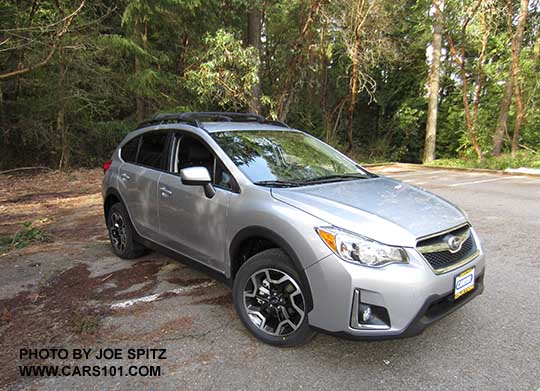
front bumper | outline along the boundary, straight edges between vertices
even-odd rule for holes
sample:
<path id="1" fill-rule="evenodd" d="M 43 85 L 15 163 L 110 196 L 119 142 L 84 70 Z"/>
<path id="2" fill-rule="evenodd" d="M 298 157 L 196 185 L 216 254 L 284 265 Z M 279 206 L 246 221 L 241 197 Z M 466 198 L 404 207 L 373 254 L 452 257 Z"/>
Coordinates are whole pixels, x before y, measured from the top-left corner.
<path id="1" fill-rule="evenodd" d="M 410 261 L 408 264 L 394 264 L 381 268 L 371 268 L 344 262 L 335 255 L 331 255 L 306 269 L 305 273 L 310 284 L 314 306 L 309 315 L 309 322 L 311 326 L 330 333 L 362 338 L 394 338 L 414 336 L 422 332 L 428 325 L 454 311 L 482 293 L 485 267 L 484 253 L 481 249 L 478 256 L 466 264 L 444 274 L 436 275 L 419 253 L 413 249 L 407 249 Z M 359 291 L 362 303 L 387 308 L 390 320 L 390 327 L 373 329 L 368 327 L 352 327 L 351 315 L 353 312 L 355 291 Z M 454 280 L 457 275 L 471 267 L 475 267 L 475 289 L 457 300 L 453 299 Z"/>

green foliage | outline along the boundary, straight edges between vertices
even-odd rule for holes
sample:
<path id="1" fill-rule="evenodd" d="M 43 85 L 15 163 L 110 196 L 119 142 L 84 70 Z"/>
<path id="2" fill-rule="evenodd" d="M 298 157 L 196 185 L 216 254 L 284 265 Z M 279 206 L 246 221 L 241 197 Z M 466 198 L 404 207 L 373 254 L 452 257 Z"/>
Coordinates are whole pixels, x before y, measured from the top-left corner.
<path id="1" fill-rule="evenodd" d="M 259 60 L 254 48 L 243 46 L 241 41 L 231 33 L 224 30 L 218 30 L 215 35 L 207 35 L 204 41 L 205 49 L 196 59 L 198 66 L 185 73 L 186 86 L 197 95 L 201 104 L 207 104 L 216 105 L 224 109 L 240 110 L 246 107 L 252 98 L 252 88 L 258 81 Z"/>
<path id="2" fill-rule="evenodd" d="M 499 157 L 488 156 L 484 160 L 480 162 L 476 159 L 458 159 L 454 158 L 444 159 L 438 159 L 429 164 L 430 166 L 445 167 L 468 168 L 478 168 L 500 170 L 504 170 L 508 168 L 518 168 L 522 167 L 535 168 L 540 168 L 540 155 L 525 151 L 520 151 L 513 159 L 510 154 L 504 154 Z"/>
<path id="3" fill-rule="evenodd" d="M 98 37 L 98 43 L 105 49 L 110 49 L 110 55 L 133 56 L 148 62 L 153 62 L 158 63 L 159 59 L 154 56 L 144 49 L 134 41 L 118 34 L 111 34 Z"/>
<path id="4" fill-rule="evenodd" d="M 46 242 L 51 240 L 51 236 L 41 228 L 34 226 L 32 222 L 24 222 L 22 228 L 14 234 L 6 249 L 11 249 L 15 248 L 18 249 L 26 247 L 29 243 L 34 242 Z"/>
<path id="5" fill-rule="evenodd" d="M 117 143 L 136 125 L 137 119 L 159 112 L 209 110 L 248 110 L 255 85 L 261 82 L 263 114 L 275 118 L 282 106 L 287 106 L 286 122 L 324 139 L 329 131 L 332 145 L 346 146 L 347 111 L 352 63 L 352 46 L 355 4 L 344 0 L 320 3 L 304 0 L 253 1 L 241 0 L 179 0 L 87 1 L 66 33 L 58 39 L 61 22 L 80 5 L 80 0 L 0 1 L 0 74 L 41 62 L 55 44 L 59 47 L 47 64 L 22 75 L 0 80 L 0 168 L 36 165 L 97 165 L 108 159 Z M 432 33 L 431 0 L 376 0 L 363 3 L 370 8 L 360 31 L 360 93 L 353 111 L 353 155 L 365 162 L 388 160 L 419 162 L 422 156 L 427 110 L 426 88 L 429 66 L 425 55 Z M 487 13 L 490 31 L 476 129 L 482 151 L 489 153 L 511 61 L 507 17 L 507 1 L 491 0 L 481 3 Z M 442 158 L 474 159 L 474 154 L 466 131 L 459 68 L 449 52 L 445 33 L 441 81 L 436 156 Z M 540 151 L 539 13 L 537 8 L 531 7 L 521 55 L 521 81 L 526 114 L 521 131 L 520 145 Z M 470 102 L 478 82 L 476 72 L 482 35 L 481 18 L 476 14 L 469 23 L 463 43 L 460 27 L 477 0 L 445 1 L 445 26 L 459 48 L 464 43 Z M 264 20 L 261 53 L 247 46 L 247 10 L 259 7 Z M 508 151 L 516 115 L 513 103 L 510 113 L 503 151 Z M 536 164 L 533 159 L 522 164 Z"/>
<path id="6" fill-rule="evenodd" d="M 79 313 L 75 313 L 71 319 L 72 325 L 75 333 L 79 334 L 84 335 L 94 334 L 97 330 L 99 326 L 99 319 L 95 314 L 88 315 Z"/>

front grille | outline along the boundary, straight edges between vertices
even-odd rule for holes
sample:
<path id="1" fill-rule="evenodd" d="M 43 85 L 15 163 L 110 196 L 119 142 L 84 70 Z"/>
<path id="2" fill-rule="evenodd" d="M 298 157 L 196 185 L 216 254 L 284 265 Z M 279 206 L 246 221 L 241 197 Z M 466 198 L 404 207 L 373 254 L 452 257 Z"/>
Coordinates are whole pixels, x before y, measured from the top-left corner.
<path id="1" fill-rule="evenodd" d="M 420 241 L 417 245 L 418 250 L 429 263 L 435 271 L 443 271 L 453 266 L 470 257 L 478 251 L 471 231 L 468 226 L 464 226 L 452 231 L 427 239 Z M 451 252 L 448 242 L 451 237 L 456 237 L 464 240 L 459 250 L 455 252 Z"/>

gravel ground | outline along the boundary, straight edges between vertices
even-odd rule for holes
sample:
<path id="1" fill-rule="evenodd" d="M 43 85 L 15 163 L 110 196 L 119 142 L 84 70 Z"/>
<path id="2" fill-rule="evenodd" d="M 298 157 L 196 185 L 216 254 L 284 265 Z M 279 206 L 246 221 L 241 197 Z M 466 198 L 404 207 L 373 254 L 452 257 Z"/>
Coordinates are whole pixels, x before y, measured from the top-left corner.
<path id="1" fill-rule="evenodd" d="M 264 345 L 247 333 L 234 313 L 229 289 L 221 283 L 187 266 L 155 253 L 134 261 L 126 262 L 114 257 L 109 248 L 101 214 L 98 170 L 77 172 L 69 175 L 51 174 L 26 178 L 0 179 L 0 234 L 11 234 L 23 221 L 40 220 L 37 224 L 52 235 L 52 242 L 31 244 L 27 248 L 12 250 L 0 257 L 0 308 L 3 312 L 0 324 L 0 388 L 19 390 L 52 390 L 73 389 L 98 390 L 132 389 L 137 390 L 281 390 L 285 389 L 334 390 L 362 389 L 391 390 L 404 389 L 427 390 L 540 390 L 540 308 L 537 289 L 540 278 L 540 239 L 540 178 L 388 166 L 372 170 L 430 190 L 451 200 L 466 211 L 482 239 L 488 262 L 484 294 L 461 309 L 428 328 L 422 335 L 409 339 L 359 343 L 321 334 L 302 348 L 280 349 Z M 166 349 L 166 360 L 145 360 L 114 359 L 106 362 L 92 358 L 87 361 L 59 360 L 18 360 L 19 350 L 25 347 L 93 348 L 93 353 L 104 347 L 122 349 L 125 354 L 129 348 Z M 128 376 L 70 377 L 22 377 L 17 374 L 18 364 L 48 364 L 108 365 L 161 365 L 160 377 Z"/>

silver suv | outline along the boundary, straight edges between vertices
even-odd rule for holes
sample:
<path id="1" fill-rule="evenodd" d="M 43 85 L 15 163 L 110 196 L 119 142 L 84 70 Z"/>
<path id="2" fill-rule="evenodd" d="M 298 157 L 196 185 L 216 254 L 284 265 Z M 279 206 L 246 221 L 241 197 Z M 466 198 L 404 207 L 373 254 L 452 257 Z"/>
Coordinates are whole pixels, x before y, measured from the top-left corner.
<path id="1" fill-rule="evenodd" d="M 404 337 L 419 334 L 426 326 L 463 305 L 482 292 L 485 263 L 479 240 L 463 211 L 449 202 L 428 192 L 392 179 L 372 174 L 330 146 L 303 132 L 253 114 L 225 113 L 183 113 L 157 116 L 126 136 L 104 167 L 103 191 L 105 216 L 114 253 L 123 258 L 135 258 L 150 248 L 191 261 L 220 276 L 232 286 L 234 305 L 243 323 L 256 337 L 269 344 L 284 346 L 298 345 L 308 340 L 317 330 L 360 338 Z"/>

